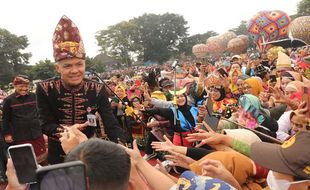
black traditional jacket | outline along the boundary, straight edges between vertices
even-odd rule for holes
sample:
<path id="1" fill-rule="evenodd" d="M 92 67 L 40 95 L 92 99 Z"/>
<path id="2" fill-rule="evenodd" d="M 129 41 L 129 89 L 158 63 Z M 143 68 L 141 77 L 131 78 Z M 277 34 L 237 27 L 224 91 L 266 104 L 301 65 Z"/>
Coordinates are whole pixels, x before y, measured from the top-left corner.
<path id="1" fill-rule="evenodd" d="M 73 89 L 66 86 L 60 78 L 54 78 L 42 82 L 38 84 L 36 93 L 37 95 L 37 103 L 39 114 L 40 123 L 44 133 L 50 137 L 53 137 L 56 132 L 56 129 L 60 124 L 72 126 L 70 125 L 85 123 L 87 120 L 87 114 L 91 113 L 92 114 L 99 113 L 103 121 L 104 127 L 109 139 L 117 143 L 117 139 L 124 140 L 124 136 L 123 131 L 120 127 L 112 112 L 111 106 L 108 100 L 106 90 L 103 84 L 85 79 L 82 82 L 79 86 Z M 89 126 L 82 131 L 89 137 L 94 134 L 94 127 Z"/>
<path id="2" fill-rule="evenodd" d="M 2 131 L 3 135 L 12 134 L 14 141 L 34 140 L 38 138 L 43 134 L 40 127 L 37 109 L 36 102 L 36 97 L 34 93 L 29 92 L 26 96 L 21 96 L 16 93 L 14 93 L 5 98 L 3 104 L 3 127 Z"/>

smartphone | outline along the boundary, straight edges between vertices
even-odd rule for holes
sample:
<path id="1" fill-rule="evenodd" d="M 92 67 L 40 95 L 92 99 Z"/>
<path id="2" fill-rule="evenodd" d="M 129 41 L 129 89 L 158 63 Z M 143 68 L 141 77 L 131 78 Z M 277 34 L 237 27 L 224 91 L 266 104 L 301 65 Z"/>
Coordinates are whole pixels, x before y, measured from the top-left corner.
<path id="1" fill-rule="evenodd" d="M 25 144 L 17 145 L 10 146 L 8 149 L 8 154 L 9 156 L 12 160 L 14 167 L 15 168 L 17 177 L 20 184 L 29 184 L 36 183 L 36 175 L 37 163 L 35 154 L 32 145 L 28 143 Z"/>
<path id="2" fill-rule="evenodd" d="M 69 162 L 58 164 L 42 167 L 37 169 L 36 173 L 37 178 L 38 186 L 40 190 L 60 190 L 58 189 L 67 190 L 88 190 L 87 186 L 85 170 L 85 166 L 82 161 L 72 161 L 70 162 Z"/>
<path id="3" fill-rule="evenodd" d="M 215 131 L 217 129 L 220 119 L 221 118 L 216 117 L 215 115 L 214 117 L 213 110 L 213 102 L 209 96 L 206 101 L 207 101 L 205 105 L 207 110 L 207 114 L 205 120 L 206 123 Z M 202 128 L 205 130 L 208 130 L 203 126 L 202 124 Z"/>
<path id="4" fill-rule="evenodd" d="M 277 82 L 276 75 L 270 75 L 270 82 Z"/>
<path id="5" fill-rule="evenodd" d="M 139 80 L 135 80 L 135 85 L 136 87 L 140 87 L 141 85 L 141 81 Z"/>

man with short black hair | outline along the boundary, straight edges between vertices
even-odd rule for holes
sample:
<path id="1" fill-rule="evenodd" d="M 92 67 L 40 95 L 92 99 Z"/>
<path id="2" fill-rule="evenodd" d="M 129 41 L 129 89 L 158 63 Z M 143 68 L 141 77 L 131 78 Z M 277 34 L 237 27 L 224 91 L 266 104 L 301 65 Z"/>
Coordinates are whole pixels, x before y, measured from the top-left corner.
<path id="1" fill-rule="evenodd" d="M 18 144 L 31 143 L 33 147 L 39 163 L 46 159 L 46 150 L 42 132 L 40 126 L 38 115 L 36 100 L 36 95 L 29 91 L 29 86 L 30 82 L 27 76 L 23 75 L 19 75 L 14 78 L 13 83 L 14 88 L 15 92 L 4 99 L 3 106 L 3 127 L 2 132 L 6 143 L 11 144 Z"/>
<path id="2" fill-rule="evenodd" d="M 90 139 L 80 144 L 76 147 L 68 154 L 66 158 L 66 162 L 69 161 L 81 160 L 85 165 L 86 171 L 86 175 L 89 180 L 90 190 L 127 190 L 129 181 L 130 172 L 131 164 L 130 159 L 127 153 L 120 147 L 116 144 L 111 142 L 105 141 L 98 139 Z"/>

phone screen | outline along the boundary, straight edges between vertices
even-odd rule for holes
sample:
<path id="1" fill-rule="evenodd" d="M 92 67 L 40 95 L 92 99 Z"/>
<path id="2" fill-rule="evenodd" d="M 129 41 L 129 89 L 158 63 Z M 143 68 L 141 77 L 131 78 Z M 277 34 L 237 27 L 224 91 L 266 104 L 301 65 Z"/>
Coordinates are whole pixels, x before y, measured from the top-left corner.
<path id="1" fill-rule="evenodd" d="M 34 152 L 31 144 L 21 144 L 23 145 L 18 145 L 10 146 L 8 150 L 10 158 L 11 158 L 14 166 L 19 183 L 24 184 L 36 183 L 36 174 L 37 164 Z"/>
<path id="2" fill-rule="evenodd" d="M 82 162 L 78 161 L 72 161 L 74 162 L 69 162 L 60 164 L 56 164 L 51 166 L 47 166 L 42 168 L 37 169 L 37 176 L 40 189 L 41 190 L 60 190 L 58 189 L 67 190 L 87 190 L 86 185 L 85 168 Z"/>
<path id="3" fill-rule="evenodd" d="M 277 82 L 277 80 L 275 75 L 270 75 L 270 82 Z"/>
<path id="4" fill-rule="evenodd" d="M 213 103 L 210 97 L 205 101 L 207 101 L 206 105 L 207 113 L 205 120 L 206 123 L 214 130 L 216 130 L 218 126 L 219 120 L 221 120 L 217 117 L 213 115 Z M 206 128 L 205 130 L 207 130 Z"/>

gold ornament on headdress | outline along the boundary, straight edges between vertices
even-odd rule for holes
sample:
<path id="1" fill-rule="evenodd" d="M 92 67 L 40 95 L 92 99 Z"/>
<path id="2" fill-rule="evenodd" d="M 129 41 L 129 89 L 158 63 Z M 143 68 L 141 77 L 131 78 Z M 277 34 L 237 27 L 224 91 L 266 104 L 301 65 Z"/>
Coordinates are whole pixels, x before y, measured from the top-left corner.
<path id="1" fill-rule="evenodd" d="M 78 52 L 79 47 L 79 43 L 70 41 L 64 41 L 66 42 L 62 42 L 58 44 L 58 45 L 62 52 L 67 51 L 65 52 L 69 52 L 74 55 Z"/>
<path id="2" fill-rule="evenodd" d="M 176 90 L 175 93 L 176 96 L 178 96 L 182 95 L 186 92 L 187 88 L 185 87 L 179 90 Z M 173 90 L 169 90 L 169 93 L 173 95 L 174 95 L 174 91 Z"/>
<path id="3" fill-rule="evenodd" d="M 208 89 L 208 87 L 213 87 L 211 86 L 215 87 L 222 86 L 222 82 L 221 78 L 217 75 L 213 74 L 209 74 L 205 81 L 205 85 Z"/>

